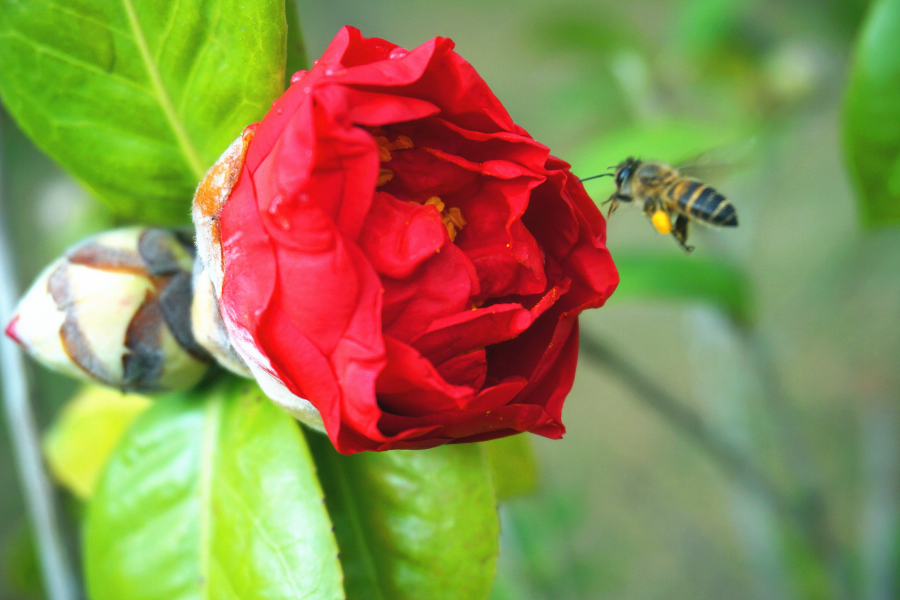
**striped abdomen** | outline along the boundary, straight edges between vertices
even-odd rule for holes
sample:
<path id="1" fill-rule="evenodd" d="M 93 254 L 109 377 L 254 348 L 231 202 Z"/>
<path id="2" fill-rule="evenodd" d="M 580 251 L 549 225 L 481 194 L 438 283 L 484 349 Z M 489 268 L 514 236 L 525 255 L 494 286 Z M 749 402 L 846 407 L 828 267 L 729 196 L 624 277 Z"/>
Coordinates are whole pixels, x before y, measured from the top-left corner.
<path id="1" fill-rule="evenodd" d="M 716 226 L 733 227 L 738 224 L 735 208 L 726 198 L 712 187 L 695 180 L 687 179 L 681 179 L 666 190 L 665 194 L 677 211 L 701 222 Z"/>

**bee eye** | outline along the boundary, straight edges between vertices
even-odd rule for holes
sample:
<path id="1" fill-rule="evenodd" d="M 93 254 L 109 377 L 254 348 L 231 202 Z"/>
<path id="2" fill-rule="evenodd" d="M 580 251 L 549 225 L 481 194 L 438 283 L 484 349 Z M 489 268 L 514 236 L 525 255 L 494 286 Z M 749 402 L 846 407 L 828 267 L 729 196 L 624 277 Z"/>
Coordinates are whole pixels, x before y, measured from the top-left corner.
<path id="1" fill-rule="evenodd" d="M 624 181 L 630 173 L 631 167 L 625 167 L 619 171 L 616 175 L 615 180 L 617 186 L 621 186 Z"/>

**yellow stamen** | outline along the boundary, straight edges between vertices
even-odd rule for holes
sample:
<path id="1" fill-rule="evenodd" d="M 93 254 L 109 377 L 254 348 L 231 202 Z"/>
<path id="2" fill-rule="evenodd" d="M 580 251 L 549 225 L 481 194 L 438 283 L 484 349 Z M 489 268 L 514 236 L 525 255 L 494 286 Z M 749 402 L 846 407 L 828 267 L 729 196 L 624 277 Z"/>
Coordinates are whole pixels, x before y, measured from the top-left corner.
<path id="1" fill-rule="evenodd" d="M 445 205 L 438 196 L 433 196 L 424 202 L 424 206 L 434 206 L 437 208 L 438 212 L 443 213 Z"/>
<path id="2" fill-rule="evenodd" d="M 385 184 L 391 180 L 394 176 L 394 172 L 389 169 L 382 168 L 380 169 L 378 178 L 377 182 L 377 186 L 381 186 Z"/>
<path id="3" fill-rule="evenodd" d="M 667 234 L 671 232 L 673 228 L 669 214 L 662 210 L 657 210 L 651 217 L 652 222 L 660 234 Z"/>
<path id="4" fill-rule="evenodd" d="M 437 209 L 441 216 L 442 222 L 445 227 L 452 242 L 454 241 L 458 233 L 466 224 L 459 207 L 451 207 L 445 211 L 445 205 L 439 197 L 432 196 L 422 204 L 428 206 L 433 206 Z"/>
<path id="5" fill-rule="evenodd" d="M 378 145 L 379 153 L 379 157 L 381 162 L 389 162 L 392 158 L 390 144 L 389 140 L 384 136 L 376 136 L 376 141 Z"/>
<path id="6" fill-rule="evenodd" d="M 404 135 L 400 135 L 393 143 L 391 149 L 393 150 L 410 149 L 414 147 L 413 141 L 409 137 Z"/>
<path id="7" fill-rule="evenodd" d="M 447 212 L 447 217 L 449 220 L 456 228 L 461 229 L 466 225 L 466 220 L 464 219 L 460 210 L 458 207 L 451 207 Z"/>
<path id="8" fill-rule="evenodd" d="M 383 135 L 383 131 L 379 130 L 373 132 L 379 151 L 379 157 L 381 162 L 387 162 L 392 160 L 392 151 L 408 149 L 415 147 L 412 141 L 408 136 L 402 135 L 398 136 L 394 142 L 391 142 L 386 135 Z"/>

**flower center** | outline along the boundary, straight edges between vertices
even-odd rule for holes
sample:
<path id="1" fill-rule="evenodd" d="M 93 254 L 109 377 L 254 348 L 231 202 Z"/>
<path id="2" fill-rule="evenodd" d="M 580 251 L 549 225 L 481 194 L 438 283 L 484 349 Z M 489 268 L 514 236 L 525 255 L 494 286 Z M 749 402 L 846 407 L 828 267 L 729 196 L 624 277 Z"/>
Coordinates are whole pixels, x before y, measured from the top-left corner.
<path id="1" fill-rule="evenodd" d="M 411 138 L 405 135 L 394 135 L 392 140 L 384 128 L 378 127 L 371 131 L 378 145 L 379 155 L 381 163 L 386 163 L 391 161 L 395 152 L 412 149 L 416 147 Z M 434 206 L 441 215 L 442 222 L 447 230 L 451 242 L 455 241 L 458 232 L 466 225 L 466 221 L 458 207 L 446 207 L 443 201 L 437 196 L 432 196 L 422 204 L 428 206 Z M 379 173 L 377 183 L 379 187 L 391 181 L 395 174 L 392 169 L 381 167 Z"/>

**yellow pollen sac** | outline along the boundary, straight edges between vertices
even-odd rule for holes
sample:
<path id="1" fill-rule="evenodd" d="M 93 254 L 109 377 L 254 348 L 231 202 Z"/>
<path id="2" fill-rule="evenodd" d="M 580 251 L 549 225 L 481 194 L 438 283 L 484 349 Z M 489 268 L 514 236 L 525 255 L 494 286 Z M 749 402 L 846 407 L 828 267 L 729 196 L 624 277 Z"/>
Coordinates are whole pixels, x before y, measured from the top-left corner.
<path id="1" fill-rule="evenodd" d="M 408 136 L 400 135 L 392 142 L 384 135 L 380 135 L 379 132 L 375 132 L 375 139 L 378 145 L 379 151 L 379 157 L 381 162 L 387 162 L 391 160 L 393 151 L 400 150 L 410 149 L 414 147 L 412 140 Z"/>
<path id="2" fill-rule="evenodd" d="M 394 172 L 389 169 L 383 168 L 379 170 L 379 174 L 377 182 L 377 186 L 381 186 L 385 184 L 391 180 L 394 176 Z"/>
<path id="3" fill-rule="evenodd" d="M 399 150 L 410 149 L 414 147 L 414 144 L 410 137 L 404 135 L 400 135 L 392 144 L 391 150 Z"/>
<path id="4" fill-rule="evenodd" d="M 445 205 L 438 196 L 431 197 L 423 203 L 426 206 L 434 206 L 437 208 L 438 212 L 443 213 Z"/>
<path id="5" fill-rule="evenodd" d="M 433 206 L 438 210 L 441 215 L 442 222 L 445 227 L 452 242 L 454 241 L 459 231 L 466 225 L 466 221 L 458 207 L 451 207 L 445 211 L 445 205 L 439 197 L 434 196 L 422 203 L 427 206 Z"/>
<path id="6" fill-rule="evenodd" d="M 464 219 L 460 210 L 458 207 L 451 207 L 447 212 L 446 218 L 451 223 L 458 229 L 462 229 L 466 224 L 466 220 Z"/>
<path id="7" fill-rule="evenodd" d="M 671 232 L 673 228 L 669 215 L 664 210 L 657 210 L 651 217 L 652 222 L 660 234 L 667 234 Z"/>

